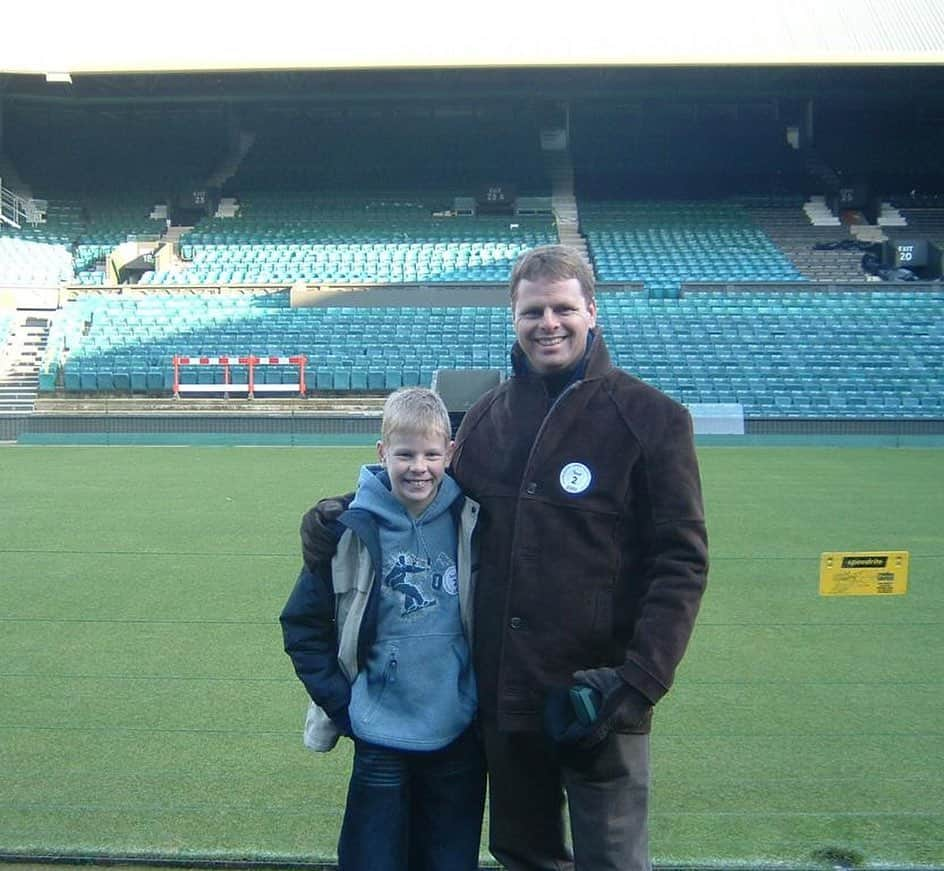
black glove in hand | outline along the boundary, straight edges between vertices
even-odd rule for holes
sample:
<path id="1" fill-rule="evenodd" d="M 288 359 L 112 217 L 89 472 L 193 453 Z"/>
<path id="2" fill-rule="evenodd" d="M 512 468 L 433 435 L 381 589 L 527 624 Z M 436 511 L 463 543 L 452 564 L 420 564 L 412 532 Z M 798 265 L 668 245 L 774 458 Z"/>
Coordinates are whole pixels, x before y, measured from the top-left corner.
<path id="1" fill-rule="evenodd" d="M 648 699 L 622 679 L 615 669 L 606 667 L 576 672 L 573 676 L 575 684 L 589 687 L 597 692 L 599 701 L 597 718 L 589 724 L 583 724 L 578 720 L 570 694 L 570 687 L 554 688 L 547 695 L 544 712 L 544 724 L 546 733 L 558 746 L 590 749 L 600 742 L 612 731 L 630 729 L 642 723 L 651 705 Z"/>
<path id="2" fill-rule="evenodd" d="M 601 668 L 578 671 L 573 674 L 574 683 L 588 686 L 596 690 L 601 696 L 600 711 L 595 731 L 586 738 L 591 741 L 591 745 L 601 740 L 611 731 L 628 731 L 638 726 L 643 722 L 651 707 L 651 702 L 639 691 L 622 679 L 618 671 L 610 666 Z"/>
<path id="3" fill-rule="evenodd" d="M 321 500 L 303 516 L 300 529 L 303 560 L 310 571 L 315 571 L 318 566 L 330 563 L 337 549 L 338 534 L 336 526 L 337 519 L 348 507 L 353 499 L 354 494 L 350 493 L 343 496 Z"/>
<path id="4" fill-rule="evenodd" d="M 570 697 L 570 687 L 555 687 L 548 691 L 545 701 L 544 710 L 544 726 L 546 734 L 555 744 L 563 746 L 575 746 L 595 728 L 597 724 L 584 725 L 579 720 Z"/>

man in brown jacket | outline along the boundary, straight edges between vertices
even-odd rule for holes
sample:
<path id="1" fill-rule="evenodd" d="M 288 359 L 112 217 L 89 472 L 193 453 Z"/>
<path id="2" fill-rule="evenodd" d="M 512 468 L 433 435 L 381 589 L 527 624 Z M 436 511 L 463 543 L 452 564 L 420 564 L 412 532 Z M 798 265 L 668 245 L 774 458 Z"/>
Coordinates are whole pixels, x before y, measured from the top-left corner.
<path id="1" fill-rule="evenodd" d="M 516 343 L 512 350 L 513 376 L 480 399 L 466 415 L 458 432 L 451 471 L 466 493 L 480 503 L 480 563 L 476 601 L 475 664 L 490 783 L 490 849 L 497 860 L 513 871 L 563 869 L 630 871 L 649 868 L 647 812 L 649 786 L 648 741 L 652 706 L 668 691 L 690 635 L 707 577 L 707 541 L 690 415 L 668 396 L 612 365 L 597 323 L 593 275 L 576 253 L 559 245 L 527 251 L 515 265 L 510 284 Z M 591 688 L 591 717 L 577 718 L 569 690 L 577 685 Z M 567 795 L 574 859 L 564 840 L 563 794 Z"/>
<path id="2" fill-rule="evenodd" d="M 521 255 L 509 283 L 516 341 L 512 351 L 513 376 L 483 396 L 466 415 L 457 434 L 451 472 L 467 494 L 479 503 L 480 559 L 475 604 L 474 661 L 489 777 L 490 851 L 509 871 L 648 871 L 649 732 L 653 705 L 668 691 L 689 639 L 707 578 L 707 539 L 690 416 L 684 407 L 652 387 L 612 365 L 597 320 L 593 275 L 574 250 L 546 245 Z M 311 522 L 315 510 L 302 525 L 307 560 L 314 560 Z M 566 795 L 573 849 L 567 844 L 563 813 Z"/>

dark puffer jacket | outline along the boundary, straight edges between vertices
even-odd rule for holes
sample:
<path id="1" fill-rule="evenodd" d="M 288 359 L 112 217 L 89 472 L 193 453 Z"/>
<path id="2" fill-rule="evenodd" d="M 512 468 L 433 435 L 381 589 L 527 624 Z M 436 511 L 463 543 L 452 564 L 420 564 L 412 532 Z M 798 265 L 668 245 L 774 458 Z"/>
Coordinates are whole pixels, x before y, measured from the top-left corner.
<path id="1" fill-rule="evenodd" d="M 479 502 L 480 568 L 475 607 L 475 661 L 481 711 L 506 731 L 539 730 L 546 689 L 571 683 L 573 671 L 611 665 L 654 705 L 668 690 L 689 639 L 707 579 L 707 539 L 691 420 L 685 408 L 651 386 L 613 366 L 599 334 L 590 347 L 583 378 L 570 385 L 552 405 L 542 379 L 531 371 L 518 344 L 512 350 L 514 376 L 481 398 L 466 415 L 459 430 L 451 471 L 467 494 Z M 639 731 L 650 728 L 647 717 Z"/>

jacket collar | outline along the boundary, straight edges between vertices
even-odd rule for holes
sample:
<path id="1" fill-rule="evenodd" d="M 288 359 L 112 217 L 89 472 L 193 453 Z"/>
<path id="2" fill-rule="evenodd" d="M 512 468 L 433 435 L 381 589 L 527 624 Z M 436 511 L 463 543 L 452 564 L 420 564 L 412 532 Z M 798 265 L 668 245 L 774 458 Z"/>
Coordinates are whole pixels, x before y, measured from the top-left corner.
<path id="1" fill-rule="evenodd" d="M 336 522 L 343 528 L 350 529 L 367 544 L 369 550 L 373 547 L 379 548 L 379 542 L 376 517 L 369 511 L 361 507 L 355 506 L 347 509 L 339 516 Z M 470 500 L 466 498 L 454 498 L 449 505 L 449 510 L 456 525 L 460 522 L 465 503 Z M 337 532 L 339 538 L 343 529 Z"/>
<path id="2" fill-rule="evenodd" d="M 572 381 L 593 379 L 601 377 L 613 368 L 611 360 L 604 341 L 601 328 L 597 326 L 588 333 L 588 348 L 583 357 L 573 372 Z M 520 377 L 533 378 L 541 378 L 530 365 L 519 343 L 515 341 L 510 352 L 513 374 Z"/>

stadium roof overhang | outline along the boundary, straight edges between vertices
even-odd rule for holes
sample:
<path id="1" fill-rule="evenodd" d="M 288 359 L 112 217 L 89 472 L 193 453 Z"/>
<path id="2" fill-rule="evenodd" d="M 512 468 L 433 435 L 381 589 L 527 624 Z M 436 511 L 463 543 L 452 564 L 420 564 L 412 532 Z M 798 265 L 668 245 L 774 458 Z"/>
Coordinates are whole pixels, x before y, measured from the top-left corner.
<path id="1" fill-rule="evenodd" d="M 311 111 L 356 110 L 374 103 L 410 105 L 412 110 L 467 111 L 471 105 L 508 98 L 541 100 L 674 99 L 677 95 L 712 100 L 871 94 L 886 97 L 944 94 L 944 7 L 939 0 L 860 0 L 855 4 L 817 0 L 670 0 L 616 4 L 609 0 L 585 0 L 567 12 L 547 4 L 487 0 L 452 5 L 428 0 L 326 4 L 270 0 L 242 14 L 220 5 L 168 0 L 151 10 L 109 0 L 18 5 L 4 12 L 4 41 L 0 56 L 0 97 L 9 104 L 105 110 L 112 106 L 216 110 L 225 104 L 258 104 L 276 112 L 280 104 L 310 104 Z M 70 74 L 71 83 L 48 82 L 47 73 Z"/>
<path id="2" fill-rule="evenodd" d="M 149 7 L 110 0 L 16 4 L 5 10 L 0 72 L 39 75 L 47 73 L 94 74 L 308 70 L 642 66 L 944 64 L 944 8 L 938 0 L 859 0 L 855 4 L 828 0 L 656 0 L 618 4 L 608 0 L 587 0 L 569 7 L 543 2 L 492 0 L 446 4 L 439 0 L 402 0 L 398 2 L 318 3 L 275 0 L 242 7 L 174 0 Z"/>

